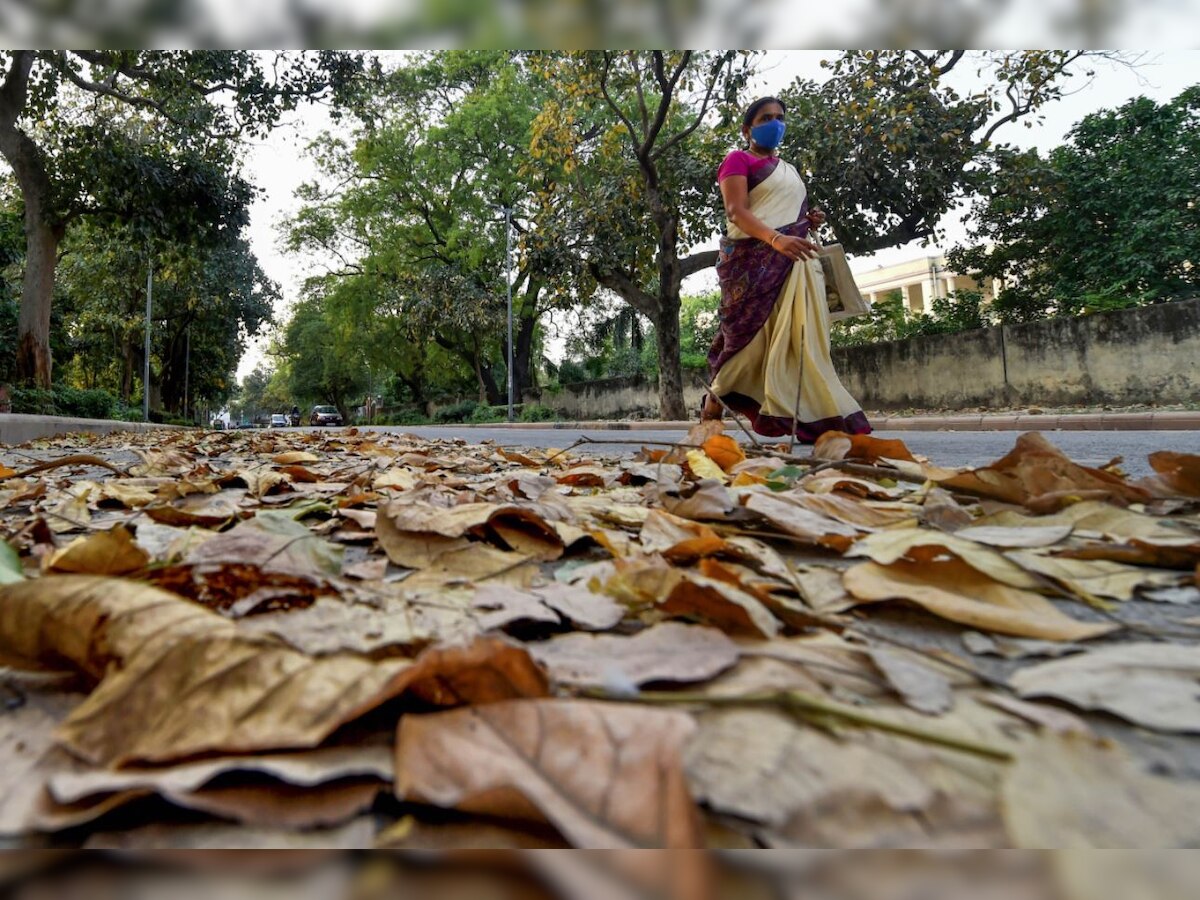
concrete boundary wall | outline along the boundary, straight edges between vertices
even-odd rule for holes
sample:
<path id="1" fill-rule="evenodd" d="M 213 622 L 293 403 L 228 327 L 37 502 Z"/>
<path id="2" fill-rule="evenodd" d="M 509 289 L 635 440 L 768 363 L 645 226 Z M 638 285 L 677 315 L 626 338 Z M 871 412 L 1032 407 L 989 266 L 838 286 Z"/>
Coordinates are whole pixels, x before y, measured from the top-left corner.
<path id="1" fill-rule="evenodd" d="M 1006 408 L 1025 405 L 1085 406 L 1193 403 L 1200 400 L 1200 298 L 1096 314 L 834 350 L 834 364 L 848 390 L 869 410 Z M 658 417 L 657 386 L 639 376 L 565 385 L 553 394 L 546 391 L 527 393 L 524 401 L 544 404 L 571 421 L 633 416 Z M 705 390 L 701 378 L 685 374 L 685 397 L 690 411 L 697 408 Z"/>

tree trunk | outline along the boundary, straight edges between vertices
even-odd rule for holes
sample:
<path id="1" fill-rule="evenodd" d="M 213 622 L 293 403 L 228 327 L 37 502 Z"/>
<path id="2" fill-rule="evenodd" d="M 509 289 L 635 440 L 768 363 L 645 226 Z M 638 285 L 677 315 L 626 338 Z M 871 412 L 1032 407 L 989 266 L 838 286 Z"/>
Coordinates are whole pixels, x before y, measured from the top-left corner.
<path id="1" fill-rule="evenodd" d="M 655 324 L 656 347 L 659 364 L 659 393 L 660 417 L 664 420 L 688 420 L 688 414 L 683 397 L 682 372 L 680 354 L 680 328 L 679 323 L 680 299 L 677 291 L 673 297 L 660 297 L 661 312 Z"/>
<path id="2" fill-rule="evenodd" d="M 519 321 L 519 327 L 514 342 L 514 401 L 519 403 L 523 392 L 535 386 L 533 377 L 534 371 L 532 356 L 535 330 L 537 323 L 537 316 L 532 304 L 526 307 L 532 311 L 527 314 L 523 314 Z"/>
<path id="3" fill-rule="evenodd" d="M 44 388 L 51 387 L 52 363 L 49 340 L 53 289 L 58 245 L 64 233 L 63 225 L 55 220 L 51 206 L 52 188 L 42 153 L 32 139 L 16 126 L 25 106 L 30 72 L 34 61 L 33 51 L 11 51 L 11 63 L 0 91 L 0 152 L 13 170 L 25 207 L 26 255 L 21 304 L 18 321 L 17 372 L 22 381 Z"/>

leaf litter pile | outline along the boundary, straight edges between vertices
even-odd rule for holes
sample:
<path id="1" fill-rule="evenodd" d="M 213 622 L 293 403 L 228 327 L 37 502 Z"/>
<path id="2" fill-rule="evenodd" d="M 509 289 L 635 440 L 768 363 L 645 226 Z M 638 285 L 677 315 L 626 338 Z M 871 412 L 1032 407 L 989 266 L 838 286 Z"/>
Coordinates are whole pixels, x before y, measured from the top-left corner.
<path id="1" fill-rule="evenodd" d="M 0 828 L 8 846 L 661 847 L 1174 847 L 1200 844 L 1200 457 L 1156 452 L 1145 480 L 1073 463 L 1039 434 L 1021 435 L 1011 453 L 983 469 L 945 469 L 913 456 L 900 441 L 830 434 L 805 456 L 783 447 L 741 447 L 712 422 L 681 441 L 616 459 L 589 443 L 561 452 L 353 431 L 186 432 L 62 438 L 2 452 L 0 576 Z"/>

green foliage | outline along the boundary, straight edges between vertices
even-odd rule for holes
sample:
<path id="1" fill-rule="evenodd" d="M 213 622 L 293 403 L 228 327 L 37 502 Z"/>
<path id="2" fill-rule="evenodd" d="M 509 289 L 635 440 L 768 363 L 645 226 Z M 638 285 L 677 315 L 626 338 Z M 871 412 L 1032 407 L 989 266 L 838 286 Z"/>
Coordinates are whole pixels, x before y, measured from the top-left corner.
<path id="1" fill-rule="evenodd" d="M 9 390 L 13 412 L 101 419 L 115 418 L 118 411 L 117 399 L 107 391 L 99 389 L 83 390 L 57 383 L 50 389 L 44 389 L 14 386 Z"/>
<path id="2" fill-rule="evenodd" d="M 921 335 L 950 334 L 987 327 L 992 324 L 990 307 L 984 303 L 983 296 L 979 291 L 953 291 L 945 298 L 934 299 L 930 313 L 910 313 L 904 306 L 901 294 L 899 290 L 890 292 L 873 305 L 868 316 L 839 321 L 831 326 L 831 344 L 835 347 L 857 346 L 895 340 L 902 340 Z"/>
<path id="3" fill-rule="evenodd" d="M 436 424 L 459 424 L 469 421 L 473 421 L 478 409 L 482 408 L 486 410 L 486 407 L 473 400 L 466 400 L 437 410 L 432 417 Z"/>
<path id="4" fill-rule="evenodd" d="M 1069 133 L 1069 141 L 1043 157 L 1035 151 L 998 153 L 988 175 L 988 187 L 970 215 L 972 245 L 956 247 L 948 256 L 956 269 L 1006 283 L 992 307 L 1002 322 L 1024 322 L 1057 315 L 1075 315 L 1194 296 L 1200 287 L 1200 213 L 1196 185 L 1200 183 L 1200 89 L 1197 85 L 1162 105 L 1142 97 L 1117 108 L 1085 116 Z"/>
<path id="5" fill-rule="evenodd" d="M 831 76 L 821 84 L 800 79 L 782 93 L 791 123 L 781 153 L 809 175 L 810 199 L 827 210 L 834 233 L 850 252 L 862 253 L 938 236 L 938 223 L 960 197 L 978 189 L 982 168 L 991 156 L 995 134 L 1012 123 L 1037 114 L 1042 107 L 1060 97 L 1091 57 L 1106 55 L 1092 51 L 982 51 L 850 50 L 824 64 Z M 971 65 L 977 72 L 976 87 L 966 94 L 952 73 Z"/>
<path id="6" fill-rule="evenodd" d="M 543 405 L 537 404 L 526 404 L 521 407 L 519 418 L 520 422 L 536 422 L 551 421 L 557 419 L 557 414 L 553 409 Z"/>
<path id="7" fill-rule="evenodd" d="M 683 296 L 680 315 L 681 351 L 681 360 L 683 369 L 693 371 L 707 371 L 708 364 L 707 358 L 710 347 L 720 325 L 717 311 L 720 303 L 720 292 L 713 292 L 708 294 L 695 296 Z"/>

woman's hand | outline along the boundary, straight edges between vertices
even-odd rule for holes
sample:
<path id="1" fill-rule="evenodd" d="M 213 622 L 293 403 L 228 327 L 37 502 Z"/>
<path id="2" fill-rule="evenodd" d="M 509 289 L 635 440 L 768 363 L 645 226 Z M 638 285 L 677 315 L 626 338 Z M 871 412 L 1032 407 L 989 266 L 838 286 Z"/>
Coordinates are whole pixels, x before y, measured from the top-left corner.
<path id="1" fill-rule="evenodd" d="M 771 242 L 774 249 L 793 260 L 814 258 L 818 253 L 820 246 L 806 239 L 782 234 Z"/>
<path id="2" fill-rule="evenodd" d="M 806 217 L 813 228 L 819 228 L 826 222 L 826 215 L 824 211 L 818 208 L 814 208 L 807 213 Z"/>

